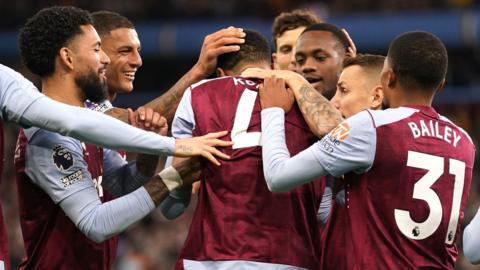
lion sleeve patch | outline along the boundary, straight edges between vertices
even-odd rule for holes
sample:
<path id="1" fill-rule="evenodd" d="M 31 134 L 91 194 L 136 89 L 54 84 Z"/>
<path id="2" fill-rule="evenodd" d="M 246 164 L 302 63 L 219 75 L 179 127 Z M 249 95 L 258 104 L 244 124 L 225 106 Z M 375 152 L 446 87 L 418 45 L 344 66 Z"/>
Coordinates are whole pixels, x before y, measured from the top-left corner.
<path id="1" fill-rule="evenodd" d="M 53 150 L 52 157 L 53 163 L 58 170 L 62 172 L 66 171 L 67 170 L 73 166 L 74 162 L 73 156 L 70 151 L 66 149 L 60 145 L 56 145 L 52 150 Z"/>

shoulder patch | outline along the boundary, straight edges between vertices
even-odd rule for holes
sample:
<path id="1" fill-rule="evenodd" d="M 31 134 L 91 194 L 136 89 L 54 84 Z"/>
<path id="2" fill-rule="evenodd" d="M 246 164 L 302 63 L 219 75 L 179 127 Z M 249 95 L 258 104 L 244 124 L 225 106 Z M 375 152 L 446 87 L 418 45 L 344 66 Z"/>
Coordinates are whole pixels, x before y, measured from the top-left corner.
<path id="1" fill-rule="evenodd" d="M 343 122 L 340 124 L 328 134 L 331 137 L 338 140 L 342 141 L 346 139 L 348 137 L 350 130 L 349 124 L 347 122 Z"/>
<path id="2" fill-rule="evenodd" d="M 65 171 L 72 167 L 74 162 L 72 154 L 66 149 L 60 145 L 56 145 L 52 150 L 53 150 L 52 156 L 52 160 L 56 168 L 61 171 Z"/>

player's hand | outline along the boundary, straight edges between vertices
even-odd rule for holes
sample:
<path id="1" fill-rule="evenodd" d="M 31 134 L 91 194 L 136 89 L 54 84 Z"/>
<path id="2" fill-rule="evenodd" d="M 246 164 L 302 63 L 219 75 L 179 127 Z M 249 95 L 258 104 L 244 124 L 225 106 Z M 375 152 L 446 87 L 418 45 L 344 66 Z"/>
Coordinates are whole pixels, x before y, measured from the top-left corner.
<path id="1" fill-rule="evenodd" d="M 217 57 L 222 54 L 233 52 L 240 50 L 239 44 L 243 44 L 245 42 L 244 38 L 245 34 L 241 28 L 237 28 L 230 26 L 230 27 L 222 29 L 205 37 L 200 54 L 198 61 L 195 65 L 194 68 L 202 77 L 206 77 L 213 73 L 217 65 Z"/>
<path id="2" fill-rule="evenodd" d="M 216 165 L 220 166 L 220 162 L 215 158 L 215 156 L 223 159 L 227 159 L 231 158 L 214 147 L 218 146 L 221 147 L 225 147 L 232 146 L 234 142 L 221 140 L 217 138 L 223 137 L 228 134 L 228 131 L 221 131 L 223 132 L 210 133 L 204 136 L 188 138 L 184 139 L 176 139 L 175 146 L 173 153 L 174 156 L 182 157 L 201 156 L 206 158 Z"/>
<path id="3" fill-rule="evenodd" d="M 355 57 L 357 54 L 357 49 L 353 41 L 346 30 L 347 29 L 342 29 L 342 30 L 346 36 L 349 42 L 349 47 L 347 48 L 348 52 L 347 51 L 347 56 L 351 57 Z"/>
<path id="4" fill-rule="evenodd" d="M 197 194 L 199 190 L 201 185 L 200 181 L 196 181 L 192 183 L 192 191 L 191 189 L 192 194 Z"/>
<path id="5" fill-rule="evenodd" d="M 298 87 L 304 84 L 308 84 L 308 81 L 299 74 L 295 72 L 288 70 L 267 70 L 259 68 L 248 68 L 242 72 L 241 76 L 246 78 L 250 78 L 265 79 L 265 78 L 275 76 L 275 77 L 283 79 L 290 88 Z"/>
<path id="6" fill-rule="evenodd" d="M 128 118 L 131 125 L 136 127 L 147 131 L 151 131 L 161 135 L 166 136 L 168 132 L 168 124 L 166 119 L 156 112 L 151 109 L 152 108 L 139 107 L 135 112 L 128 108 Z"/>
<path id="7" fill-rule="evenodd" d="M 286 113 L 290 111 L 292 107 L 295 100 L 293 92 L 285 87 L 285 82 L 282 78 L 278 78 L 274 76 L 265 78 L 263 83 L 260 87 L 259 92 L 260 97 L 261 105 L 263 109 L 273 107 L 279 107 L 283 109 Z"/>

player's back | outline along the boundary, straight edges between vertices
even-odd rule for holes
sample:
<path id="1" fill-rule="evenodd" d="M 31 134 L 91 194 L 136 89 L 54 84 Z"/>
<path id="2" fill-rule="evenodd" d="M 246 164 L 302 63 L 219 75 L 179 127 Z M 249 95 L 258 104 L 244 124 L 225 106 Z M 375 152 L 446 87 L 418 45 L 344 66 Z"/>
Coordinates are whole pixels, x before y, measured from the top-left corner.
<path id="1" fill-rule="evenodd" d="M 260 141 L 261 131 L 260 116 L 261 108 L 257 94 L 258 83 L 238 77 L 226 77 L 201 83 L 191 90 L 191 102 L 195 118 L 194 136 L 203 135 L 213 131 L 230 130 L 229 137 L 224 139 L 235 141 L 234 147 L 221 150 L 231 156 L 231 160 L 223 161 L 220 167 L 207 164 L 203 172 L 198 202 L 188 237 L 182 250 L 177 268 L 198 269 L 197 261 L 240 261 L 235 267 L 247 267 L 248 261 L 272 264 L 262 265 L 262 269 L 287 269 L 281 267 L 290 267 L 314 269 L 317 267 L 317 254 L 319 247 L 319 239 L 316 218 L 319 195 L 323 190 L 323 181 L 318 181 L 303 186 L 287 193 L 275 194 L 268 190 L 263 174 Z M 286 116 L 286 134 L 289 149 L 293 155 L 308 147 L 316 138 L 309 131 L 297 107 Z M 234 266 L 220 266 L 216 264 L 204 264 L 203 267 L 218 269 L 227 269 Z M 182 259 L 192 260 L 182 264 Z"/>
<path id="2" fill-rule="evenodd" d="M 347 174 L 347 209 L 352 240 L 348 242 L 352 247 L 354 265 L 350 265 L 349 269 L 452 269 L 458 252 L 455 244 L 464 214 L 463 210 L 467 201 L 471 181 L 475 150 L 470 138 L 465 132 L 429 107 L 419 107 L 411 108 L 404 107 L 383 111 L 370 111 L 376 131 L 376 138 L 365 138 L 369 140 L 377 140 L 373 166 L 364 174 L 359 175 L 352 173 Z"/>
<path id="3" fill-rule="evenodd" d="M 40 161 L 29 155 L 28 147 L 39 147 L 37 146 L 29 146 L 29 140 L 34 136 L 50 136 L 61 137 L 61 135 L 32 127 L 27 137 L 22 129 L 18 138 L 15 158 L 20 216 L 20 220 L 25 246 L 25 255 L 19 269 L 109 269 L 112 265 L 115 257 L 118 238 L 113 237 L 101 243 L 96 243 L 85 236 L 45 191 L 32 181 L 27 174 L 28 166 L 32 162 L 38 162 L 66 170 L 70 166 L 68 157 L 70 153 L 60 145 L 57 152 L 48 160 Z M 92 145 L 82 143 L 84 160 L 88 166 L 88 171 L 97 183 L 101 182 L 103 167 L 103 149 Z M 77 171 L 58 180 L 66 187 L 73 184 L 77 181 L 85 181 L 82 171 Z M 114 197 L 105 190 L 100 198 L 104 202 L 110 200 Z M 48 181 L 45 179 L 37 179 L 41 181 Z"/>

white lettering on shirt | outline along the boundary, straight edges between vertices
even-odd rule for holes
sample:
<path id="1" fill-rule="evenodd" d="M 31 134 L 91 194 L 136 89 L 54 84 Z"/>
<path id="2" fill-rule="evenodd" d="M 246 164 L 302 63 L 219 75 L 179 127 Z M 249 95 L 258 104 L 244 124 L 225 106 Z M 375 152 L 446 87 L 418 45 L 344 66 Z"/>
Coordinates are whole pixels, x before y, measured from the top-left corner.
<path id="1" fill-rule="evenodd" d="M 448 143 L 453 144 L 454 147 L 456 147 L 461 138 L 460 134 L 459 134 L 454 130 L 450 127 L 446 125 L 439 125 L 439 122 L 430 119 L 428 124 L 423 120 L 419 120 L 419 123 L 411 122 L 407 123 L 410 129 L 415 140 L 420 137 L 433 137 L 441 139 Z M 451 140 L 453 136 L 453 141 Z"/>

